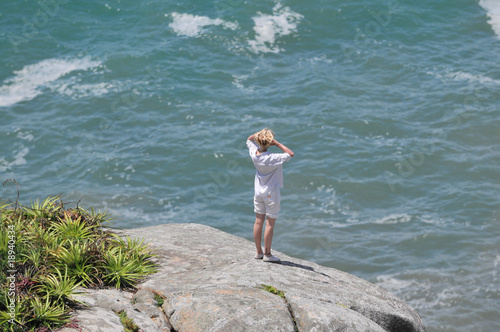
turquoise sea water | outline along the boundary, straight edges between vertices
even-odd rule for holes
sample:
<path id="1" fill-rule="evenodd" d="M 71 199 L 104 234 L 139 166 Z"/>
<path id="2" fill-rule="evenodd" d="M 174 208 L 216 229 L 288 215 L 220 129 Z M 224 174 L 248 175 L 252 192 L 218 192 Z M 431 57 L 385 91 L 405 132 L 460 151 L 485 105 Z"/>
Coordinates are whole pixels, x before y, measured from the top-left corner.
<path id="1" fill-rule="evenodd" d="M 273 245 L 276 250 L 345 271 L 387 288 L 419 311 L 429 331 L 500 331 L 500 290 L 500 202 L 500 116 L 500 2 L 491 0 L 392 1 L 247 1 L 239 0 L 199 1 L 57 0 L 37 1 L 8 0 L 0 3 L 0 181 L 15 178 L 21 185 L 21 202 L 60 193 L 65 200 L 115 213 L 115 227 L 128 228 L 175 222 L 203 223 L 251 239 L 254 218 L 252 200 L 254 170 L 245 147 L 245 138 L 264 127 L 272 127 L 280 140 L 297 154 L 284 168 L 285 186 Z M 0 198 L 15 200 L 16 187 L 11 181 L 0 188 Z"/>

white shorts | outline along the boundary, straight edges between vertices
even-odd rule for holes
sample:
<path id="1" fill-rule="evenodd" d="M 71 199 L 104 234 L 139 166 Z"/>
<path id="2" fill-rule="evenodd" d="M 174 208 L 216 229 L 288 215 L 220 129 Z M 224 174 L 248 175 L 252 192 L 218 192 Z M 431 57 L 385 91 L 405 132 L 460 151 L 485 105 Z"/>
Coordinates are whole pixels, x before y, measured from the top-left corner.
<path id="1" fill-rule="evenodd" d="M 267 214 L 268 217 L 273 218 L 277 218 L 279 214 L 280 208 L 280 191 L 279 186 L 263 193 L 257 194 L 254 197 L 254 212 L 258 214 Z"/>

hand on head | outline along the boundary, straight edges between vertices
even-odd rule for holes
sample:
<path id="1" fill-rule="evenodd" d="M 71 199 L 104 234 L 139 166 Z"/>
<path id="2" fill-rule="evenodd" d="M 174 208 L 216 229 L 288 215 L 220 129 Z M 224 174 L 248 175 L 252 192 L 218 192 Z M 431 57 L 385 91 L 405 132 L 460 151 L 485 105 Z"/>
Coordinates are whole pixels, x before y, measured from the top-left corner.
<path id="1" fill-rule="evenodd" d="M 254 134 L 254 138 L 255 142 L 259 145 L 261 150 L 263 151 L 267 150 L 268 145 L 269 146 L 274 144 L 272 143 L 275 142 L 274 137 L 274 133 L 269 129 L 266 128 Z"/>

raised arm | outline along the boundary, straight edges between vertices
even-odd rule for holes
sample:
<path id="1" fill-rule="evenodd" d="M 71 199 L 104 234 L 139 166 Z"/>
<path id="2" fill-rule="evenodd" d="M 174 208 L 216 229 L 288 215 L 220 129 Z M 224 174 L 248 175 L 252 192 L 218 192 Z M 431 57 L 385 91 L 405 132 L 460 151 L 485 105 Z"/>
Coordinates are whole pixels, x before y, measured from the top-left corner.
<path id="1" fill-rule="evenodd" d="M 292 157 L 294 156 L 294 152 L 283 144 L 278 142 L 279 141 L 273 140 L 273 143 L 272 141 L 271 145 L 275 145 L 279 148 L 284 152 L 290 154 L 291 158 Z"/>
<path id="2" fill-rule="evenodd" d="M 246 139 L 249 140 L 253 141 L 254 139 L 254 134 L 253 134 Z"/>

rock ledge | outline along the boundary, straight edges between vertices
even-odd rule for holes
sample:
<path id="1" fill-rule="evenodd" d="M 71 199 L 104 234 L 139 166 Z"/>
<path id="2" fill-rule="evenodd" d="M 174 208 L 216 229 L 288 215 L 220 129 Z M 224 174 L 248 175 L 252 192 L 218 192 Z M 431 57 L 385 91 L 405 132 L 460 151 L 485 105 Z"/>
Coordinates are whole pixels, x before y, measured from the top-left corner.
<path id="1" fill-rule="evenodd" d="M 160 270 L 138 286 L 139 291 L 135 294 L 114 290 L 88 290 L 77 298 L 88 304 L 90 308 L 78 310 L 75 315 L 82 331 L 124 331 L 116 312 L 125 311 L 144 332 L 163 331 L 191 332 L 224 331 L 292 331 L 361 331 L 420 332 L 425 330 L 422 320 L 416 312 L 405 303 L 387 291 L 366 281 L 349 274 L 275 252 L 282 260 L 282 264 L 273 264 L 253 259 L 254 247 L 252 242 L 200 224 L 167 224 L 158 226 L 118 231 L 120 235 L 127 235 L 133 238 L 145 238 L 157 251 Z M 262 285 L 269 285 L 284 292 L 284 298 L 266 291 Z M 163 306 L 159 307 L 153 294 L 161 296 L 164 300 Z M 77 331 L 71 328 L 63 328 L 64 332 Z"/>

